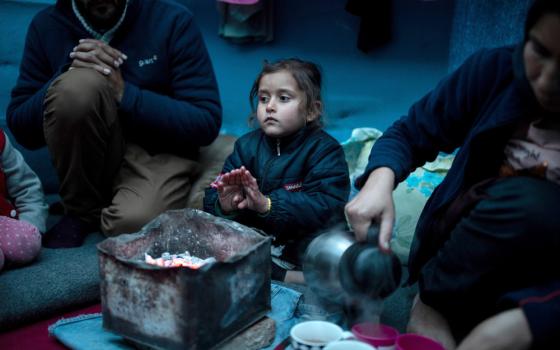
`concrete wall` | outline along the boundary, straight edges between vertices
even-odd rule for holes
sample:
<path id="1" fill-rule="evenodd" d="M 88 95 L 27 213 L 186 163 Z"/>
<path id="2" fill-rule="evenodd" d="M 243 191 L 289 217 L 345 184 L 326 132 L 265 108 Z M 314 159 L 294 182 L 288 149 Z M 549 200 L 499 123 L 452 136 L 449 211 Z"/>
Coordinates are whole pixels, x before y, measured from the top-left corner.
<path id="1" fill-rule="evenodd" d="M 264 59 L 272 60 L 283 57 L 294 56 L 315 61 L 322 66 L 325 77 L 324 95 L 329 129 L 339 140 L 347 139 L 353 127 L 370 126 L 385 129 L 395 119 L 405 112 L 410 104 L 424 94 L 445 74 L 447 67 L 449 37 L 453 5 L 452 1 L 394 0 L 394 16 L 393 39 L 386 47 L 365 54 L 356 48 L 359 18 L 345 11 L 346 0 L 276 0 L 274 6 L 275 40 L 267 44 L 239 45 L 230 43 L 218 36 L 219 17 L 214 0 L 179 0 L 191 8 L 202 31 L 215 66 L 224 108 L 224 132 L 240 135 L 247 131 L 246 118 L 249 113 L 248 95 L 251 84 L 259 70 Z M 0 5 L 0 27 L 3 33 L 0 43 L 0 115 L 4 113 L 9 97 L 9 93 L 17 78 L 17 66 L 21 55 L 26 28 L 33 14 L 45 4 L 55 1 L 1 0 Z"/>
<path id="2" fill-rule="evenodd" d="M 490 1 L 480 0 L 456 0 L 450 45 L 449 60 L 449 70 L 455 69 L 469 55 L 481 48 L 498 46 L 518 43 L 522 38 L 526 13 L 531 0 L 494 0 Z"/>
<path id="3" fill-rule="evenodd" d="M 448 47 L 453 9 L 453 1 L 393 0 L 393 39 L 387 46 L 365 54 L 356 48 L 359 18 L 345 11 L 346 0 L 275 0 L 275 40 L 270 44 L 247 45 L 232 44 L 217 36 L 219 21 L 214 1 L 191 0 L 186 2 L 197 16 L 197 21 L 203 32 L 214 63 L 221 91 L 224 109 L 224 131 L 239 134 L 247 130 L 245 120 L 249 112 L 248 95 L 251 84 L 258 72 L 264 59 L 272 60 L 283 57 L 294 56 L 317 62 L 322 66 L 325 77 L 324 94 L 327 125 L 327 130 L 340 140 L 348 139 L 352 128 L 367 126 L 384 129 L 408 110 L 409 105 L 428 91 L 447 72 Z"/>
<path id="4" fill-rule="evenodd" d="M 215 0 L 178 0 L 190 7 L 203 34 L 215 67 L 224 109 L 224 120 L 222 132 L 240 135 L 248 131 L 246 120 L 249 113 L 248 93 L 251 85 L 264 59 L 273 60 L 283 57 L 298 57 L 320 63 L 324 73 L 324 92 L 327 130 L 341 141 L 349 138 L 352 128 L 368 126 L 384 130 L 396 119 L 407 112 L 410 105 L 430 90 L 445 74 L 463 61 L 465 57 L 480 47 L 500 45 L 515 42 L 521 37 L 524 14 L 529 0 L 393 0 L 393 39 L 385 46 L 365 54 L 357 49 L 356 42 L 360 19 L 345 11 L 346 0 L 274 0 L 274 41 L 270 43 L 245 45 L 233 44 L 218 36 L 219 18 Z M 5 127 L 4 115 L 9 99 L 9 92 L 15 83 L 27 26 L 34 13 L 55 0 L 0 0 L 0 96 L 0 126 Z M 49 191 L 56 191 L 56 183 L 47 152 L 44 150 L 24 153 L 30 164 L 43 178 Z"/>

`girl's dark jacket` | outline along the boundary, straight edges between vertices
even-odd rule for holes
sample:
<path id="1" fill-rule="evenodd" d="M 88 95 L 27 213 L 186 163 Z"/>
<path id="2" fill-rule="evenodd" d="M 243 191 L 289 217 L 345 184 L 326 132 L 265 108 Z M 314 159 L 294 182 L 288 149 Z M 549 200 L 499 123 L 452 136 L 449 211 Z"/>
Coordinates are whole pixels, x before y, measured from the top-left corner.
<path id="1" fill-rule="evenodd" d="M 309 128 L 304 128 L 294 135 L 281 139 L 273 139 L 267 136 L 259 129 L 246 134 L 236 141 L 233 152 L 226 161 L 223 168 L 223 174 L 244 165 L 257 180 L 260 191 L 272 200 L 271 212 L 264 216 L 253 211 L 245 210 L 234 213 L 232 219 L 248 226 L 259 228 L 274 237 L 273 245 L 286 245 L 282 258 L 297 265 L 301 264 L 301 257 L 307 244 L 320 230 L 343 220 L 343 210 L 349 194 L 350 187 L 348 169 L 342 148 L 335 139 L 322 130 Z M 223 215 L 220 210 L 217 191 L 213 188 L 207 188 L 204 200 L 204 210 L 215 215 Z"/>

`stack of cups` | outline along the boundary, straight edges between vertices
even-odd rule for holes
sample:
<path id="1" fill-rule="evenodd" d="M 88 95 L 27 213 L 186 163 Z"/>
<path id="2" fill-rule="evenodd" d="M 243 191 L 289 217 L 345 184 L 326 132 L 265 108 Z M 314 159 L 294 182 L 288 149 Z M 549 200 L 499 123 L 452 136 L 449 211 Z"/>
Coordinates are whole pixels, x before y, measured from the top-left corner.
<path id="1" fill-rule="evenodd" d="M 337 325 L 333 323 L 325 321 L 306 321 L 293 326 L 290 332 L 290 342 L 293 350 L 445 350 L 441 344 L 429 338 L 415 334 L 401 334 L 395 329 L 386 325 L 374 323 L 363 323 L 357 324 L 352 327 L 352 332 L 347 332 Z"/>

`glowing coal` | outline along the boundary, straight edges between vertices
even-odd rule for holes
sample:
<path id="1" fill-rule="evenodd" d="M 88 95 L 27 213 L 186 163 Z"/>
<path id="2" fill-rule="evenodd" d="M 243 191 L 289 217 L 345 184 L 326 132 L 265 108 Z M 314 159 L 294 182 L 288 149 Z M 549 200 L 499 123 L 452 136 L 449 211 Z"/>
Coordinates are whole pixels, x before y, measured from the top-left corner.
<path id="1" fill-rule="evenodd" d="M 186 267 L 193 269 L 197 269 L 206 264 L 215 262 L 217 260 L 212 257 L 206 259 L 202 259 L 195 256 L 191 256 L 187 250 L 185 253 L 177 254 L 170 254 L 169 252 L 165 252 L 158 258 L 154 258 L 145 252 L 145 262 L 149 264 L 167 268 Z"/>

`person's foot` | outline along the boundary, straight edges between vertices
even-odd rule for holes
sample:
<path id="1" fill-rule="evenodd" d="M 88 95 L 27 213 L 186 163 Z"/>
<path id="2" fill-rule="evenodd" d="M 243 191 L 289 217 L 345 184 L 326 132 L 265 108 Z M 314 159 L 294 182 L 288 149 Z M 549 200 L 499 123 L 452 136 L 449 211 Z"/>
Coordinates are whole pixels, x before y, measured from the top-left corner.
<path id="1" fill-rule="evenodd" d="M 87 235 L 100 229 L 95 225 L 87 223 L 76 217 L 65 215 L 62 219 L 43 235 L 42 240 L 42 246 L 48 248 L 67 248 L 78 247 L 82 245 Z"/>
<path id="2" fill-rule="evenodd" d="M 49 214 L 52 215 L 60 215 L 60 216 L 64 215 L 64 207 L 61 201 L 57 201 L 49 205 Z"/>
<path id="3" fill-rule="evenodd" d="M 418 295 L 416 295 L 412 306 L 408 325 L 407 326 L 407 332 L 420 334 L 433 339 L 439 342 L 444 346 L 446 350 L 452 350 L 456 349 L 456 343 L 448 323 L 444 317 L 437 311 L 431 307 L 423 303 L 420 299 Z"/>

